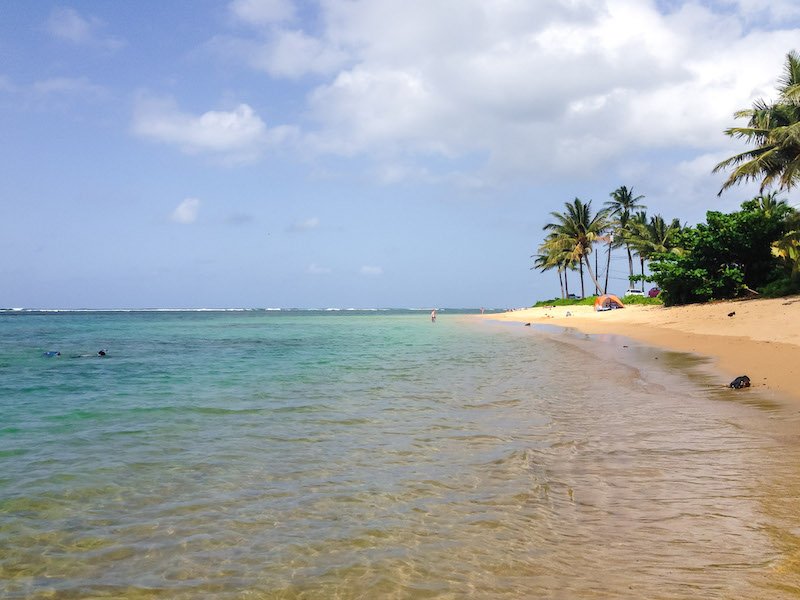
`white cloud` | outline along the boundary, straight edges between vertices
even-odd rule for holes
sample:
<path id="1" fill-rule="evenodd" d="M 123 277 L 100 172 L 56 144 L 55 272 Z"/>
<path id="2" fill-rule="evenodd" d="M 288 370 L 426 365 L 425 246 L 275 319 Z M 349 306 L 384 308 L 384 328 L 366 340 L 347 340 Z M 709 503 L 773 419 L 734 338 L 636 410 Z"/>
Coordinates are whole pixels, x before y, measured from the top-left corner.
<path id="1" fill-rule="evenodd" d="M 360 272 L 362 275 L 369 276 L 379 276 L 383 274 L 383 268 L 379 266 L 368 266 L 366 265 L 361 267 Z"/>
<path id="2" fill-rule="evenodd" d="M 300 31 L 294 30 L 277 30 L 267 43 L 248 45 L 250 64 L 255 67 L 263 70 L 275 77 L 285 77 L 296 78 L 310 73 L 319 74 L 325 74 L 333 72 L 345 62 L 347 57 L 342 51 Z"/>
<path id="3" fill-rule="evenodd" d="M 383 181 L 468 179 L 478 185 L 513 178 L 536 181 L 613 171 L 648 152 L 709 154 L 730 146 L 722 130 L 734 124 L 733 111 L 749 106 L 756 96 L 772 97 L 786 52 L 796 47 L 800 38 L 800 4 L 787 0 L 765 5 L 754 0 L 682 1 L 665 11 L 657 0 L 530 0 L 429 2 L 422 0 L 326 0 L 321 3 L 313 31 L 274 26 L 261 30 L 261 37 L 227 40 L 241 62 L 277 77 L 293 77 L 313 73 L 320 78 L 309 91 L 302 143 L 307 154 L 369 157 Z"/>
<path id="4" fill-rule="evenodd" d="M 156 141 L 175 145 L 188 154 L 207 153 L 222 157 L 226 162 L 233 163 L 249 162 L 257 158 L 267 144 L 283 141 L 291 134 L 290 128 L 278 127 L 271 131 L 248 104 L 240 104 L 231 111 L 209 111 L 197 116 L 180 111 L 173 101 L 143 97 L 138 100 L 134 115 L 132 130 L 136 135 Z"/>
<path id="5" fill-rule="evenodd" d="M 320 222 L 319 218 L 315 217 L 310 217 L 310 218 L 303 220 L 298 221 L 292 224 L 288 229 L 288 231 L 293 232 L 302 232 L 311 230 L 316 228 L 319 226 Z"/>
<path id="6" fill-rule="evenodd" d="M 186 198 L 175 208 L 171 215 L 171 219 L 175 222 L 182 224 L 190 224 L 196 221 L 198 214 L 200 204 L 200 200 L 196 198 Z"/>
<path id="7" fill-rule="evenodd" d="M 254 38 L 223 36 L 216 36 L 207 45 L 212 52 L 222 56 L 230 61 L 243 63 L 256 70 L 265 72 L 273 77 L 295 79 L 307 75 L 329 75 L 338 71 L 348 60 L 348 54 L 338 47 L 296 29 L 275 28 L 270 30 L 266 38 L 260 35 Z"/>
<path id="8" fill-rule="evenodd" d="M 307 269 L 307 273 L 314 275 L 319 275 L 330 274 L 333 270 L 327 267 L 320 266 L 312 262 Z"/>
<path id="9" fill-rule="evenodd" d="M 57 7 L 52 10 L 48 18 L 46 25 L 47 30 L 56 38 L 79 45 L 99 46 L 111 50 L 116 49 L 124 45 L 123 41 L 113 36 L 103 34 L 102 30 L 106 24 L 101 20 L 92 16 L 84 17 L 73 8 L 65 7 Z"/>
<path id="10" fill-rule="evenodd" d="M 264 25 L 293 19 L 295 15 L 295 9 L 291 0 L 235 0 L 228 5 L 231 13 L 240 21 L 253 25 Z"/>
<path id="11" fill-rule="evenodd" d="M 788 20 L 800 17 L 800 4 L 795 0 L 771 0 L 767 2 L 759 0 L 723 0 L 723 4 L 728 4 L 737 11 L 745 15 L 750 19 L 762 19 L 769 23 L 780 24 Z"/>

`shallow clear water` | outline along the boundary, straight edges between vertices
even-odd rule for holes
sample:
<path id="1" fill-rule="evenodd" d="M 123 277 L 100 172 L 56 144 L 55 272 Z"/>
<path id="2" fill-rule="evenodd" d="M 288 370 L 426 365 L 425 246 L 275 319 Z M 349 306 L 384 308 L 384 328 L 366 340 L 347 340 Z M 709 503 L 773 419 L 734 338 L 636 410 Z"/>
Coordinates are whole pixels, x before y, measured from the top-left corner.
<path id="1" fill-rule="evenodd" d="M 800 597 L 800 431 L 796 412 L 748 390 L 741 394 L 712 384 L 691 358 L 527 328 L 469 322 L 445 311 L 434 326 L 424 313 L 100 313 L 16 314 L 0 318 L 0 597 L 263 598 L 785 598 Z M 47 350 L 60 350 L 61 357 L 44 358 Z"/>

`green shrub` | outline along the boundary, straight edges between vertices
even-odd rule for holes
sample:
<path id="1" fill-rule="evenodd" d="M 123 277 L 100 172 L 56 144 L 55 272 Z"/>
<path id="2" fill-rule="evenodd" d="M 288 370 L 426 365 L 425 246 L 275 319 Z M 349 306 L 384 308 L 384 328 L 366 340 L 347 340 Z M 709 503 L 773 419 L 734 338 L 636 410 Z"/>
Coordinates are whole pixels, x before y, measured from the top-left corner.
<path id="1" fill-rule="evenodd" d="M 589 296 L 582 299 L 564 299 L 560 298 L 548 300 L 538 301 L 533 305 L 533 308 L 552 306 L 559 306 L 594 305 L 595 296 Z"/>
<path id="2" fill-rule="evenodd" d="M 706 212 L 707 223 L 686 228 L 676 236 L 676 243 L 681 252 L 657 254 L 651 264 L 651 278 L 661 287 L 664 304 L 669 305 L 703 302 L 713 299 L 735 298 L 746 292 L 747 288 L 769 287 L 779 271 L 779 263 L 772 253 L 771 245 L 782 233 L 785 227 L 784 215 L 780 213 L 771 214 L 759 209 L 755 202 L 751 201 L 742 204 L 742 210 L 728 214 L 712 211 Z"/>
<path id="3" fill-rule="evenodd" d="M 660 296 L 653 298 L 646 296 L 631 295 L 627 295 L 621 298 L 622 302 L 626 305 L 663 305 L 663 301 Z"/>
<path id="4" fill-rule="evenodd" d="M 562 298 L 548 300 L 538 301 L 533 305 L 533 308 L 552 306 L 577 306 L 584 305 L 593 306 L 597 296 L 589 296 L 583 299 L 560 299 Z M 652 298 L 645 296 L 625 296 L 621 298 L 624 304 L 659 305 L 664 304 L 660 297 Z"/>
<path id="5" fill-rule="evenodd" d="M 772 282 L 756 290 L 763 296 L 769 298 L 781 297 L 800 293 L 800 281 L 787 276 Z"/>

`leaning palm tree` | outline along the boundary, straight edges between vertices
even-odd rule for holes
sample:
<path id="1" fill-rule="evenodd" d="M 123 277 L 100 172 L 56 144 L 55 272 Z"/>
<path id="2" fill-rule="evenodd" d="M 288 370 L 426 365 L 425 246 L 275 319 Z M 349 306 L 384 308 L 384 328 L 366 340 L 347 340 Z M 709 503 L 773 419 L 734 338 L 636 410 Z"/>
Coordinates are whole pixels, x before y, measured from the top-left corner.
<path id="1" fill-rule="evenodd" d="M 534 260 L 533 266 L 529 268 L 532 270 L 536 269 L 543 273 L 556 267 L 556 265 L 550 261 L 550 255 L 544 254 L 531 255 Z M 564 290 L 563 281 L 560 268 L 558 270 L 561 293 L 561 297 L 564 298 Z"/>
<path id="2" fill-rule="evenodd" d="M 562 300 L 565 297 L 564 286 L 562 275 L 562 267 L 557 261 L 555 253 L 549 253 L 540 246 L 540 253 L 532 256 L 534 259 L 534 263 L 531 269 L 536 269 L 543 273 L 556 268 L 558 273 L 561 295 Z"/>
<path id="3" fill-rule="evenodd" d="M 647 218 L 645 211 L 639 211 L 632 218 L 635 230 L 635 234 L 631 237 L 631 242 L 640 258 L 642 282 L 642 292 L 644 292 L 645 261 L 650 259 L 653 255 L 669 252 L 675 249 L 676 236 L 682 228 L 678 219 L 674 219 L 668 224 L 660 214 Z"/>
<path id="4" fill-rule="evenodd" d="M 731 167 L 732 172 L 719 191 L 719 196 L 726 189 L 738 183 L 761 180 L 760 191 L 777 184 L 778 189 L 788 190 L 800 181 L 800 55 L 793 51 L 787 54 L 784 72 L 780 79 L 778 88 L 779 96 L 777 102 L 769 103 L 762 99 L 755 100 L 752 108 L 738 111 L 734 114 L 735 118 L 749 118 L 747 126 L 729 128 L 725 132 L 728 136 L 744 140 L 756 147 L 724 160 L 714 167 L 714 172 Z"/>
<path id="5" fill-rule="evenodd" d="M 581 293 L 585 298 L 585 291 L 583 277 L 583 266 L 585 265 L 598 293 L 601 289 L 598 281 L 592 269 L 589 259 L 593 244 L 607 227 L 607 210 L 601 210 L 592 215 L 591 202 L 583 203 L 579 198 L 575 198 L 572 203 L 565 203 L 565 213 L 551 212 L 556 222 L 545 225 L 544 229 L 551 232 L 553 243 L 559 245 L 580 266 L 581 284 Z"/>
<path id="6" fill-rule="evenodd" d="M 538 254 L 533 256 L 534 260 L 534 268 L 538 269 L 543 272 L 553 268 L 557 268 L 561 288 L 562 298 L 569 297 L 568 271 L 575 268 L 575 261 L 570 242 L 556 233 L 552 231 L 538 248 Z"/>
<path id="7" fill-rule="evenodd" d="M 630 218 L 634 211 L 644 209 L 645 205 L 639 202 L 645 197 L 642 195 L 634 196 L 633 188 L 629 189 L 625 186 L 621 186 L 610 194 L 611 199 L 604 204 L 611 218 L 611 244 L 615 247 L 625 247 L 627 252 L 629 271 L 629 286 L 633 277 L 633 262 L 630 241 L 632 231 Z M 610 265 L 610 248 L 609 246 L 607 272 Z"/>

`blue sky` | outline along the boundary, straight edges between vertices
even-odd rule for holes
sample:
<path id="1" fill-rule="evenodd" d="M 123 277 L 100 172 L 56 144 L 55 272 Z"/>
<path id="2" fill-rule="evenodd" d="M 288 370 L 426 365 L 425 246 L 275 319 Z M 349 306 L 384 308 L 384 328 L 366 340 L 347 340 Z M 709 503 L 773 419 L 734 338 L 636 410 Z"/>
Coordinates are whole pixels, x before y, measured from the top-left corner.
<path id="1" fill-rule="evenodd" d="M 557 277 L 528 270 L 550 213 L 577 196 L 599 207 L 620 184 L 645 195 L 649 212 L 695 224 L 709 210 L 732 210 L 756 191 L 743 186 L 716 197 L 723 175 L 711 175 L 713 164 L 744 147 L 722 135 L 734 112 L 760 97 L 771 98 L 787 52 L 800 47 L 800 6 L 792 0 L 695 2 L 631 0 L 430 0 L 311 1 L 271 0 L 52 3 L 8 0 L 0 5 L 0 209 L 0 307 L 340 307 L 521 306 L 559 294 Z M 612 291 L 625 290 L 626 260 L 620 252 L 611 263 Z"/>

